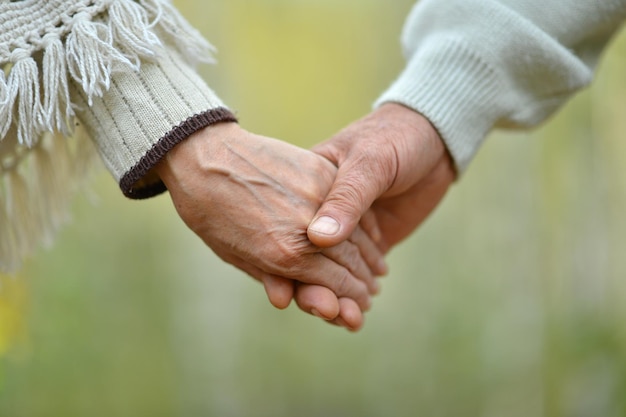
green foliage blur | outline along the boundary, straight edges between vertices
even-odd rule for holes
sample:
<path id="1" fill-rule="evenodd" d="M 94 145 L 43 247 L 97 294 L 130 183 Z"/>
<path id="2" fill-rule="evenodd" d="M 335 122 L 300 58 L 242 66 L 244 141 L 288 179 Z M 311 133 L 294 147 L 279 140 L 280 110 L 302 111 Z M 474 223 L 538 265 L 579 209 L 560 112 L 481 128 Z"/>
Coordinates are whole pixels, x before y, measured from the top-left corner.
<path id="1" fill-rule="evenodd" d="M 323 323 L 292 306 L 285 312 L 271 308 L 260 284 L 219 260 L 178 218 L 167 195 L 141 202 L 125 200 L 107 173 L 97 176 L 92 191 L 77 199 L 71 225 L 65 228 L 55 246 L 38 254 L 15 281 L 4 279 L 0 300 L 0 417 L 335 416 L 617 417 L 626 415 L 626 138 L 626 36 L 620 36 L 605 55 L 593 87 L 575 98 L 564 110 L 535 132 L 493 133 L 465 176 L 456 184 L 438 210 L 417 233 L 390 254 L 391 271 L 361 333 L 353 334 Z M 217 1 L 177 0 L 182 13 L 219 48 L 219 65 L 201 69 L 204 78 L 238 114 L 244 128 L 308 148 L 369 111 L 371 104 L 403 67 L 398 34 L 413 0 L 239 0 Z"/>

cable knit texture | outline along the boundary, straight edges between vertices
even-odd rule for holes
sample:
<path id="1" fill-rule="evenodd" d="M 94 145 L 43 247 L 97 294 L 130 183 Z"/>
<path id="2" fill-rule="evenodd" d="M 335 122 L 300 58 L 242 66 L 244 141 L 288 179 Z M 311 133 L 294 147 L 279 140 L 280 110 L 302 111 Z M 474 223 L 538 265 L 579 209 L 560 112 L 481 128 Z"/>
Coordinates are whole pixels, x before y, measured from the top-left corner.
<path id="1" fill-rule="evenodd" d="M 486 136 L 494 127 L 515 128 L 535 126 L 549 116 L 576 92 L 591 83 L 594 68 L 604 47 L 626 17 L 626 0 L 585 1 L 555 0 L 547 2 L 543 0 L 423 0 L 415 5 L 406 23 L 402 37 L 407 66 L 395 82 L 376 102 L 375 107 L 387 102 L 401 103 L 425 115 L 437 127 L 453 158 L 460 173 L 466 169 Z"/>
<path id="2" fill-rule="evenodd" d="M 211 62 L 213 48 L 187 23 L 167 0 L 30 0 L 14 1 L 0 0 L 0 111 L 0 271 L 14 271 L 21 260 L 43 242 L 51 242 L 54 231 L 67 219 L 67 209 L 72 192 L 94 162 L 95 149 L 126 195 L 132 198 L 145 198 L 164 191 L 164 186 L 150 169 L 178 142 L 208 124 L 236 119 L 192 68 L 199 61 Z"/>

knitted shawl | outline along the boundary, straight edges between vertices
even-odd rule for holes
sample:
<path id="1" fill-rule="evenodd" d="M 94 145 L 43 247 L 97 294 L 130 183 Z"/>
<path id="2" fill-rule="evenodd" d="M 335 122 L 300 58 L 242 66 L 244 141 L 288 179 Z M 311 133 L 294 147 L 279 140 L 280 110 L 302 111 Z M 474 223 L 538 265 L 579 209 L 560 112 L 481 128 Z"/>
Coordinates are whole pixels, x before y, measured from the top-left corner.
<path id="1" fill-rule="evenodd" d="M 96 161 L 94 148 L 76 121 L 77 104 L 72 102 L 70 90 L 79 86 L 88 101 L 102 96 L 109 88 L 112 74 L 118 71 L 138 70 L 141 62 L 152 59 L 157 49 L 165 42 L 189 61 L 200 59 L 210 61 L 212 47 L 184 20 L 167 0 L 26 0 L 18 1 L 0 0 L 0 151 L 0 271 L 16 271 L 22 259 L 43 243 L 49 244 L 60 225 L 67 220 L 70 197 L 77 190 L 77 185 Z"/>

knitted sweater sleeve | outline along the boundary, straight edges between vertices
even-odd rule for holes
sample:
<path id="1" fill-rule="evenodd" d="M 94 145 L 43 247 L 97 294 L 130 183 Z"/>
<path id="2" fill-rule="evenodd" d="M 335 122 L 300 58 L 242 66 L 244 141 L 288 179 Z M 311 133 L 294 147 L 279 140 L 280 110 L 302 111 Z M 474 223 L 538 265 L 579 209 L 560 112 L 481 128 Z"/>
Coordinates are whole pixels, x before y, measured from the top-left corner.
<path id="1" fill-rule="evenodd" d="M 168 0 L 56 0 L 45 2 L 21 1 L 0 4 L 0 58 L 4 70 L 0 75 L 0 138 L 6 148 L 9 143 L 29 149 L 36 148 L 46 133 L 60 133 L 70 137 L 77 121 L 85 129 L 95 144 L 105 165 L 119 183 L 125 195 L 132 198 L 146 198 L 165 190 L 163 184 L 151 173 L 151 169 L 168 150 L 195 131 L 212 123 L 236 120 L 233 115 L 193 69 L 197 61 L 211 61 L 212 46 L 194 29 L 189 25 Z"/>
<path id="2" fill-rule="evenodd" d="M 117 181 L 125 196 L 135 199 L 148 198 L 165 191 L 165 186 L 151 170 L 169 150 L 196 131 L 211 124 L 228 121 L 236 121 L 235 117 L 214 92 L 196 72 L 194 65 L 197 58 L 210 60 L 212 48 L 166 1 L 155 2 L 159 9 L 155 10 L 143 4 L 135 4 L 116 15 L 109 10 L 96 18 L 103 24 L 111 26 L 128 24 L 125 28 L 128 33 L 120 32 L 117 41 L 125 50 L 134 35 L 144 42 L 145 56 L 141 56 L 142 51 L 138 49 L 134 64 L 112 71 L 101 94 L 90 94 L 89 83 L 72 81 L 70 89 L 78 120 L 83 123 L 94 142 L 105 165 Z M 87 56 L 83 59 L 97 63 L 103 57 L 95 55 L 91 57 Z M 154 30 L 142 25 L 151 21 L 158 23 Z M 137 15 L 133 22 L 133 8 Z"/>
<path id="3" fill-rule="evenodd" d="M 122 71 L 112 74 L 109 87 L 102 96 L 88 97 L 82 87 L 74 85 L 72 89 L 73 102 L 77 104 L 77 116 L 95 143 L 105 165 L 118 182 L 123 194 L 130 198 L 139 199 L 151 197 L 166 190 L 164 185 L 151 170 L 169 150 L 196 131 L 211 124 L 228 121 L 236 121 L 235 117 L 197 73 L 174 48 L 166 46 L 156 52 L 156 57 L 141 63 L 140 69 L 136 71 Z"/>
<path id="4" fill-rule="evenodd" d="M 166 190 L 152 169 L 170 149 L 196 131 L 211 124 L 237 119 L 199 76 L 193 67 L 200 61 L 210 62 L 213 48 L 178 12 L 168 0 L 18 0 L 0 2 L 0 271 L 15 271 L 25 257 L 29 255 L 42 243 L 51 242 L 55 231 L 66 221 L 72 193 L 93 163 L 94 146 L 125 195 L 131 198 L 146 198 Z"/>
<path id="5" fill-rule="evenodd" d="M 425 115 L 439 131 L 461 173 L 465 170 L 486 136 L 494 127 L 523 128 L 534 126 L 548 117 L 576 92 L 591 82 L 594 68 L 603 49 L 626 16 L 626 0 L 591 1 L 555 0 L 548 2 L 541 0 L 421 0 L 413 9 L 406 22 L 402 37 L 407 66 L 390 88 L 377 100 L 376 106 L 389 101 L 401 103 Z"/>

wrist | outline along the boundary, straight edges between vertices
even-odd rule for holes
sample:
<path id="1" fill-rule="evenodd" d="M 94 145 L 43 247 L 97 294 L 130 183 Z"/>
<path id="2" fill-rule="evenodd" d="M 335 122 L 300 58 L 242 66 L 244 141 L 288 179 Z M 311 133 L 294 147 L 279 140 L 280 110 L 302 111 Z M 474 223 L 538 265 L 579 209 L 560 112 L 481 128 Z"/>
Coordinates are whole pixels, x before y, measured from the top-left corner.
<path id="1" fill-rule="evenodd" d="M 411 108 L 399 103 L 391 102 L 386 102 L 379 107 L 373 112 L 382 120 L 390 120 L 398 135 L 411 138 L 411 140 L 419 146 L 414 150 L 421 155 L 428 155 L 428 161 L 420 161 L 437 168 L 450 172 L 455 179 L 457 175 L 454 161 L 446 145 L 436 127 L 421 113 Z"/>
<path id="2" fill-rule="evenodd" d="M 392 122 L 395 129 L 402 135 L 408 135 L 414 138 L 423 145 L 428 146 L 429 150 L 435 155 L 443 156 L 446 150 L 445 145 L 439 133 L 432 123 L 423 115 L 417 111 L 402 104 L 389 102 L 382 105 L 373 112 L 382 119 L 386 119 Z"/>
<path id="3" fill-rule="evenodd" d="M 155 166 L 154 170 L 160 178 L 167 186 L 178 178 L 181 171 L 187 171 L 193 167 L 202 164 L 208 160 L 219 158 L 221 148 L 223 150 L 227 137 L 229 142 L 239 135 L 244 130 L 235 122 L 222 122 L 210 125 L 195 132 L 171 149 L 159 163 Z"/>

